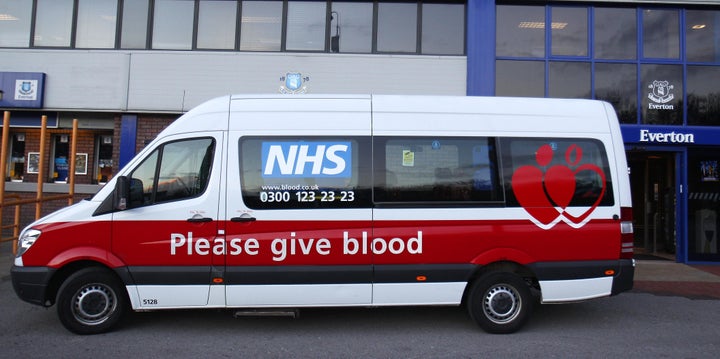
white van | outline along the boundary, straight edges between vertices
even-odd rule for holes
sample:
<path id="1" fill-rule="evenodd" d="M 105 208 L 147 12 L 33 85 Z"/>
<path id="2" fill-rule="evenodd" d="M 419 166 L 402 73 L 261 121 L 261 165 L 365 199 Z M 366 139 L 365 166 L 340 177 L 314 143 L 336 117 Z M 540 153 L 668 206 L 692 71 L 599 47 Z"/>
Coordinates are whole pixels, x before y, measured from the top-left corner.
<path id="1" fill-rule="evenodd" d="M 12 282 L 20 299 L 46 307 L 55 304 L 64 327 L 81 335 L 110 331 L 129 308 L 138 311 L 184 308 L 288 308 L 346 306 L 466 305 L 472 318 L 489 333 L 516 332 L 526 320 L 537 298 L 543 303 L 571 302 L 613 295 L 632 288 L 634 270 L 631 203 L 627 165 L 619 126 L 612 106 L 601 101 L 552 99 L 412 96 L 241 96 L 223 96 L 196 107 L 170 125 L 92 198 L 49 215 L 25 228 L 20 237 L 20 249 L 12 269 Z"/>

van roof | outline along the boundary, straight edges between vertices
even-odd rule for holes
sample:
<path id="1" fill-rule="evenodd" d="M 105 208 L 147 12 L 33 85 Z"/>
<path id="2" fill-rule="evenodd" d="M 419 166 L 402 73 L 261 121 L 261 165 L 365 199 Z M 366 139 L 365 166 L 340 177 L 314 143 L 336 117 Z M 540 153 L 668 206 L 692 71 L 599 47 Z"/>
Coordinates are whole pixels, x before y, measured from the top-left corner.
<path id="1" fill-rule="evenodd" d="M 424 131 L 470 131 L 497 132 L 514 131 L 570 133 L 610 132 L 608 118 L 616 115 L 609 104 L 598 100 L 460 96 L 388 95 L 243 95 L 222 96 L 206 102 L 192 109 L 169 126 L 158 137 L 173 133 L 221 130 L 246 130 L 251 132 L 272 129 L 310 131 L 321 128 L 333 127 L 337 130 L 366 130 L 371 124 L 374 132 Z M 304 113 L 309 121 L 292 121 Z M 454 118 L 453 123 L 448 123 L 442 115 L 450 115 Z"/>

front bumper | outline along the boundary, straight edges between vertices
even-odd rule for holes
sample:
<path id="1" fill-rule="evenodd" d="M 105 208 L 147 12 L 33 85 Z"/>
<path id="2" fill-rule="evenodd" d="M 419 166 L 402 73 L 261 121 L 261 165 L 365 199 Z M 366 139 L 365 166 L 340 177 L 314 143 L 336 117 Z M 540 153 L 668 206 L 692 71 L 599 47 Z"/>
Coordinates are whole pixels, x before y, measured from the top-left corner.
<path id="1" fill-rule="evenodd" d="M 50 306 L 54 300 L 47 298 L 50 281 L 57 269 L 46 267 L 20 267 L 14 265 L 11 269 L 11 277 L 14 289 L 19 298 L 27 302 L 43 306 Z"/>

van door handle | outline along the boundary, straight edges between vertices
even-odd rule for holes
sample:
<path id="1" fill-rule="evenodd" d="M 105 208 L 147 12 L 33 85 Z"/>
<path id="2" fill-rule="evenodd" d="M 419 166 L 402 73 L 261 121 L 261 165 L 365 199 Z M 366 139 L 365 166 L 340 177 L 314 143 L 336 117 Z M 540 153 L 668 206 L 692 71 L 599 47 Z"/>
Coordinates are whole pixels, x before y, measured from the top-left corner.
<path id="1" fill-rule="evenodd" d="M 232 222 L 252 222 L 256 220 L 257 219 L 255 217 L 245 216 L 242 217 L 233 217 L 229 220 Z"/>
<path id="2" fill-rule="evenodd" d="M 211 222 L 213 219 L 209 217 L 194 217 L 187 219 L 188 222 L 195 223 L 200 223 Z"/>

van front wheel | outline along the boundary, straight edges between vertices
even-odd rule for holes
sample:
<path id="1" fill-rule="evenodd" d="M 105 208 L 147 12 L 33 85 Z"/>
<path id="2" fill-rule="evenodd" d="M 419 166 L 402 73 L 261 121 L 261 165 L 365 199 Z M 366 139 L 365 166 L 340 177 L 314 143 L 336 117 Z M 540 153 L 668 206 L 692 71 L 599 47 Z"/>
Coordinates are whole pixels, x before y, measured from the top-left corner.
<path id="1" fill-rule="evenodd" d="M 62 324 L 69 330 L 78 334 L 97 334 L 109 331 L 120 321 L 126 309 L 127 300 L 115 276 L 109 271 L 98 268 L 86 268 L 73 274 L 63 283 L 58 292 L 56 304 L 59 318 Z"/>
<path id="2" fill-rule="evenodd" d="M 490 333 L 505 334 L 514 332 L 520 329 L 527 320 L 532 309 L 532 296 L 529 288 L 522 278 L 514 274 L 505 272 L 491 272 L 477 279 L 470 289 L 468 300 L 468 309 L 471 317 L 481 328 Z"/>

